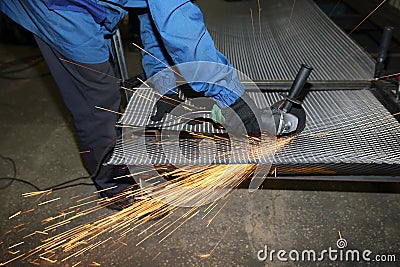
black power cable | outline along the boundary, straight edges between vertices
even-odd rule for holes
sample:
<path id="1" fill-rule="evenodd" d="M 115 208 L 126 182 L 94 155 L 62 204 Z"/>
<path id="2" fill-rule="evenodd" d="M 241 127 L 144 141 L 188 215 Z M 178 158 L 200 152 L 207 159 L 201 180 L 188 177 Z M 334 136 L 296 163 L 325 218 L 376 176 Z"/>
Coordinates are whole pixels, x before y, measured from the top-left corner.
<path id="1" fill-rule="evenodd" d="M 16 178 L 17 174 L 16 165 L 13 159 L 11 158 L 5 157 L 1 155 L 0 156 L 1 159 L 9 161 L 12 165 L 13 171 L 13 176 L 11 177 L 4 177 L 0 178 L 1 180 L 5 180 L 7 179 L 10 181 L 4 186 L 0 187 L 0 190 L 8 188 L 15 180 L 13 180 L 18 178 Z"/>
<path id="2" fill-rule="evenodd" d="M 28 185 L 32 187 L 38 191 L 45 191 L 50 190 L 55 191 L 69 188 L 82 185 L 95 185 L 92 183 L 80 183 L 69 185 L 67 185 L 80 180 L 83 180 L 95 177 L 99 172 L 102 165 L 107 156 L 111 150 L 115 145 L 120 136 L 118 136 L 112 140 L 104 150 L 100 158 L 101 159 L 98 164 L 93 174 L 89 176 L 84 176 L 72 179 L 62 183 L 42 189 L 36 185 L 26 180 L 15 177 L 17 173 L 15 161 L 11 158 L 0 155 L 1 158 L 8 161 L 12 163 L 13 167 L 13 177 L 0 177 L 0 180 L 9 180 L 8 184 L 0 188 L 2 190 L 8 188 L 14 181 L 23 183 Z"/>
<path id="3" fill-rule="evenodd" d="M 119 135 L 111 141 L 108 145 L 104 150 L 96 169 L 92 175 L 75 178 L 59 184 L 42 189 L 36 185 L 28 181 L 23 179 L 17 178 L 17 171 L 15 161 L 11 158 L 0 155 L 0 159 L 1 158 L 8 161 L 12 163 L 13 169 L 13 177 L 0 177 L 0 180 L 8 180 L 9 182 L 4 186 L 0 187 L 0 190 L 3 190 L 11 186 L 14 181 L 23 183 L 28 185 L 32 187 L 38 191 L 45 191 L 50 190 L 54 191 L 61 190 L 77 186 L 84 185 L 95 185 L 92 183 L 80 183 L 69 185 L 74 182 L 91 178 L 95 177 L 99 172 L 102 165 L 104 161 L 107 157 L 109 153 L 115 145 L 122 135 Z M 168 126 L 169 127 L 187 123 L 191 120 L 197 121 L 196 119 L 188 118 L 184 118 L 185 114 L 178 117 L 178 119 L 186 119 L 186 121 L 176 123 Z M 148 127 L 159 127 L 162 125 L 156 123 L 145 126 L 131 126 L 140 129 Z M 170 123 L 176 121 L 176 119 L 172 119 L 162 122 L 162 124 Z M 210 113 L 205 111 L 193 112 L 196 113 Z"/>
<path id="4" fill-rule="evenodd" d="M 0 180 L 9 181 L 6 185 L 0 187 L 0 191 L 6 189 L 11 186 L 14 182 L 18 182 L 26 184 L 34 188 L 35 190 L 40 191 L 52 190 L 54 191 L 76 186 L 81 185 L 93 185 L 93 183 L 89 184 L 90 183 L 82 183 L 66 186 L 63 185 L 69 184 L 78 180 L 91 178 L 91 176 L 81 177 L 70 180 L 44 189 L 42 189 L 36 185 L 28 181 L 23 179 L 17 178 L 16 173 L 16 166 L 15 161 L 11 158 L 0 155 L 0 158 L 11 162 L 13 166 L 14 173 L 12 177 L 0 177 Z"/>
<path id="5" fill-rule="evenodd" d="M 26 180 L 21 179 L 14 177 L 0 177 L 0 180 L 8 180 L 10 181 L 7 185 L 0 188 L 2 190 L 7 188 L 15 181 L 23 183 L 29 185 L 34 188 L 38 191 L 42 191 L 41 189 L 34 184 Z"/>

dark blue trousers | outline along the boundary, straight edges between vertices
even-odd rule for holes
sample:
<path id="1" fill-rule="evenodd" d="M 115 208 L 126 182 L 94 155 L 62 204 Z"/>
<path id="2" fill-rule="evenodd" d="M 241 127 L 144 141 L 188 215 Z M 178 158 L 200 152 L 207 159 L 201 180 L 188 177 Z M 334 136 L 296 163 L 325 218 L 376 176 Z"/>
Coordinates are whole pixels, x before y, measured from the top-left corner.
<path id="1" fill-rule="evenodd" d="M 59 59 L 68 60 L 37 37 L 35 37 L 39 47 L 47 63 L 55 81 L 58 86 L 64 102 L 72 117 L 77 136 L 79 141 L 80 152 L 85 165 L 91 175 L 94 175 L 93 180 L 98 190 L 114 187 L 117 187 L 106 191 L 111 194 L 118 193 L 135 183 L 133 178 L 117 179 L 113 179 L 116 177 L 129 174 L 129 170 L 123 166 L 106 166 L 102 165 L 110 156 L 111 153 L 104 154 L 106 148 L 111 146 L 111 152 L 113 147 L 111 144 L 117 140 L 120 131 L 114 127 L 119 115 L 98 109 L 95 106 L 106 108 L 115 111 L 119 111 L 121 98 L 120 89 L 114 66 L 110 61 L 98 64 L 90 64 L 67 62 Z M 98 166 L 100 166 L 99 171 L 95 171 Z"/>

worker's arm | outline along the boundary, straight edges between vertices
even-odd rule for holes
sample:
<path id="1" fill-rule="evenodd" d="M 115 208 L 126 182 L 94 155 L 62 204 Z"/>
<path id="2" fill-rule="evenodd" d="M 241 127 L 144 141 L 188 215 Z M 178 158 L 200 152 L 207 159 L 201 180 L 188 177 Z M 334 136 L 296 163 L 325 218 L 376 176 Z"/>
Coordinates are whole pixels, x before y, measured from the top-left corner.
<path id="1" fill-rule="evenodd" d="M 168 67 L 172 65 L 167 55 L 159 35 L 156 30 L 149 13 L 145 13 L 138 16 L 140 21 L 140 31 L 143 47 L 146 52 L 142 52 L 142 65 L 147 78 L 151 78 L 152 85 L 161 95 L 176 93 L 176 78 L 174 73 Z"/>
<path id="2" fill-rule="evenodd" d="M 197 74 L 196 78 L 200 81 L 205 81 L 209 83 L 191 83 L 191 87 L 196 91 L 205 93 L 205 96 L 214 98 L 222 108 L 232 105 L 243 93 L 244 89 L 237 77 L 236 71 L 232 68 L 225 56 L 216 49 L 213 41 L 204 23 L 202 14 L 197 5 L 190 1 L 186 0 L 171 0 L 167 1 L 149 0 L 147 2 L 156 31 L 160 34 L 160 39 L 153 38 L 151 41 L 156 42 L 161 42 L 174 64 L 178 64 L 190 62 L 203 61 L 213 62 L 221 64 L 220 66 L 214 64 L 205 70 L 202 68 L 201 72 Z M 179 69 L 182 73 L 185 79 L 190 81 L 193 77 L 186 79 L 185 71 L 191 72 L 191 70 Z M 143 47 L 152 49 L 152 44 L 148 43 Z"/>
<path id="3" fill-rule="evenodd" d="M 242 123 L 249 135 L 258 136 L 260 132 L 256 118 L 258 114 L 254 114 L 255 105 L 251 99 L 247 97 L 245 103 L 240 97 L 244 94 L 244 89 L 238 78 L 235 70 L 224 55 L 217 50 L 211 37 L 205 25 L 201 11 L 192 1 L 179 0 L 163 1 L 147 0 L 151 16 L 147 14 L 140 16 L 144 49 L 157 58 L 157 59 L 143 52 L 143 64 L 146 74 L 164 70 L 166 76 L 174 74 L 170 71 L 165 71 L 165 64 L 169 64 L 165 52 L 170 56 L 174 64 L 183 64 L 178 70 L 195 91 L 204 92 L 205 96 L 214 98 L 220 107 L 224 109 L 224 114 L 229 120 L 223 124 L 231 131 L 237 130 L 238 123 Z M 162 99 L 157 104 L 157 114 L 161 115 L 161 109 L 167 112 L 180 103 L 177 98 L 173 102 Z M 169 79 L 160 82 L 165 84 L 162 91 L 171 93 L 173 91 L 164 89 L 174 87 L 175 80 Z M 233 118 L 230 111 L 235 113 L 240 117 L 240 122 Z M 202 62 L 198 64 L 184 64 L 189 62 Z M 158 116 L 156 120 L 160 120 L 162 116 Z"/>

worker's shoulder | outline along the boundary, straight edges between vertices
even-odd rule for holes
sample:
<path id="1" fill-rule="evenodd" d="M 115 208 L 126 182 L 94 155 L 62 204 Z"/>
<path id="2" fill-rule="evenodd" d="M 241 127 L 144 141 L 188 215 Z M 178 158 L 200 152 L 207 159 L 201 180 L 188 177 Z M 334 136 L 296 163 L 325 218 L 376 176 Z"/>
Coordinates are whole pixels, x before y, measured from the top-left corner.
<path id="1" fill-rule="evenodd" d="M 81 62 L 90 63 L 96 63 L 103 62 L 109 58 L 109 41 L 105 40 L 104 36 L 110 33 L 100 24 L 95 21 L 90 13 L 82 11 L 74 11 L 73 9 L 59 8 L 52 9 L 48 7 L 44 1 L 28 1 L 16 0 L 14 1 L 0 1 L 0 10 L 16 22 L 34 34 L 61 53 L 70 59 Z"/>

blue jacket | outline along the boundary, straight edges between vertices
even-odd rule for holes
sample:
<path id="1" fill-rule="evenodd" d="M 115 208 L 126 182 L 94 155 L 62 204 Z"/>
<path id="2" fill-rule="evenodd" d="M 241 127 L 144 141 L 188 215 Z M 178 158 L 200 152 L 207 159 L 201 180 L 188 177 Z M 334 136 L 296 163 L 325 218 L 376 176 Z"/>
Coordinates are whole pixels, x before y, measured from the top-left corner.
<path id="1" fill-rule="evenodd" d="M 118 2 L 123 1 L 114 1 L 70 0 L 8 0 L 6 1 L 0 1 L 0 10 L 16 22 L 39 37 L 52 47 L 65 56 L 70 59 L 79 62 L 91 64 L 101 63 L 109 60 L 111 40 L 109 35 L 113 33 L 118 22 L 128 14 Z M 104 12 L 103 17 L 94 11 L 95 5 Z M 91 3 L 94 5 L 78 6 L 73 4 L 84 2 Z M 146 2 L 142 0 L 136 2 L 144 7 Z"/>
<path id="2" fill-rule="evenodd" d="M 168 62 L 167 57 L 171 57 L 174 64 L 179 64 L 199 61 L 214 62 L 229 67 L 221 69 L 218 65 L 210 64 L 209 68 L 204 68 L 204 64 L 199 64 L 200 68 L 200 73 L 197 69 L 196 77 L 200 81 L 206 81 L 215 83 L 191 83 L 191 87 L 196 91 L 201 92 L 205 92 L 205 96 L 214 98 L 221 108 L 229 106 L 233 103 L 243 94 L 244 90 L 242 85 L 238 80 L 236 72 L 225 56 L 216 49 L 213 41 L 204 23 L 202 12 L 191 0 L 148 0 L 149 13 L 140 16 L 142 41 L 145 50 L 156 56 L 159 60 L 155 59 L 146 53 L 142 53 L 143 57 L 142 64 L 147 76 L 150 77 L 166 67 L 159 61 Z M 165 49 L 162 49 L 159 43 L 160 39 Z M 164 55 L 165 50 L 169 56 Z M 183 75 L 188 80 L 194 77 L 193 75 L 188 79 Z"/>
<path id="3" fill-rule="evenodd" d="M 169 56 L 175 64 L 197 61 L 209 61 L 231 66 L 226 57 L 216 49 L 210 35 L 205 27 L 202 14 L 199 8 L 191 0 L 51 0 L 37 0 L 33 1 L 19 0 L 8 0 L 0 2 L 0 10 L 12 19 L 36 35 L 66 57 L 74 61 L 91 64 L 101 63 L 107 61 L 110 55 L 111 37 L 118 24 L 127 14 L 126 8 L 147 8 L 150 12 L 140 16 L 142 41 L 145 49 L 162 61 L 166 63 Z M 243 87 L 238 80 L 235 71 L 229 70 L 224 74 L 219 73 L 218 85 L 209 85 L 202 83 L 192 84 L 193 89 L 197 91 L 204 91 L 206 96 L 212 97 L 217 100 L 221 107 L 231 105 L 244 91 Z M 147 76 L 149 77 L 161 70 L 166 66 L 143 52 L 143 66 Z M 207 73 L 206 77 L 215 77 L 216 73 Z"/>

